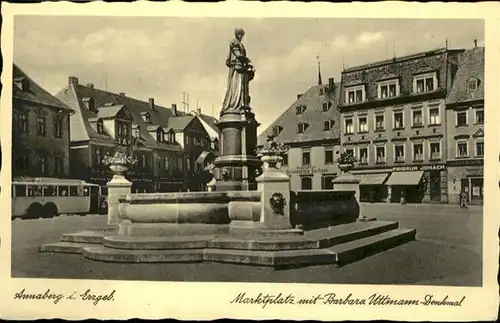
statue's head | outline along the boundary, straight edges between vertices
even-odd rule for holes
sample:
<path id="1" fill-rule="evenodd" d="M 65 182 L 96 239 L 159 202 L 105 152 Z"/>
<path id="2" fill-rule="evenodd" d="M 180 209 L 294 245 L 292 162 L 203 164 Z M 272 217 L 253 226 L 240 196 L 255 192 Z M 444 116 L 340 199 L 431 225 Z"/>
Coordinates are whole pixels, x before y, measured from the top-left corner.
<path id="1" fill-rule="evenodd" d="M 235 36 L 238 40 L 242 40 L 244 35 L 245 35 L 245 31 L 241 28 L 236 28 L 234 32 Z"/>

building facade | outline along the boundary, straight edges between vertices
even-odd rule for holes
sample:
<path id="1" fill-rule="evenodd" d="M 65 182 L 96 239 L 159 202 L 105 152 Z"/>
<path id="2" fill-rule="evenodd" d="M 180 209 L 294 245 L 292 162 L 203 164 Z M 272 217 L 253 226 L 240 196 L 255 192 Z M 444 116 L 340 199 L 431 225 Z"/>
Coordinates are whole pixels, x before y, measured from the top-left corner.
<path id="1" fill-rule="evenodd" d="M 12 115 L 13 119 L 12 136 L 12 177 L 49 177 L 68 178 L 70 173 L 70 115 L 75 112 L 69 107 L 46 91 L 23 72 L 15 63 L 13 69 Z"/>
<path id="2" fill-rule="evenodd" d="M 71 118 L 71 155 L 73 159 L 71 170 L 72 177 L 86 180 L 101 185 L 103 189 L 112 176 L 108 166 L 103 165 L 104 156 L 113 154 L 117 147 L 127 147 L 136 157 L 138 162 L 128 173 L 128 178 L 132 183 L 132 192 L 138 193 L 147 192 L 162 192 L 203 190 L 207 175 L 203 168 L 194 162 L 201 152 L 210 149 L 210 137 L 197 117 L 177 111 L 177 106 L 173 103 L 170 109 L 155 104 L 154 98 L 143 101 L 128 97 L 125 93 L 113 93 L 97 89 L 92 84 L 82 85 L 76 77 L 69 77 L 68 85 L 55 96 L 77 111 Z"/>
<path id="3" fill-rule="evenodd" d="M 458 67 L 458 57 L 464 50 L 439 49 L 346 69 L 342 73 L 339 108 L 341 115 L 341 138 L 342 150 L 353 154 L 358 161 L 352 173 L 360 178 L 361 201 L 405 202 L 416 203 L 427 202 L 448 203 L 448 185 L 446 125 L 446 98 L 455 77 Z"/>
<path id="4" fill-rule="evenodd" d="M 304 93 L 298 95 L 296 101 L 264 131 L 259 135 L 258 144 L 263 145 L 270 134 L 276 135 L 276 140 L 290 146 L 290 150 L 283 157 L 282 170 L 291 177 L 291 186 L 293 190 L 312 190 L 333 189 L 333 179 L 340 175 L 337 160 L 340 155 L 340 134 L 338 104 L 340 84 L 335 82 L 331 77 L 327 85 L 319 84 L 310 88 Z"/>
<path id="5" fill-rule="evenodd" d="M 484 103 L 484 48 L 476 45 L 473 49 L 467 50 L 459 56 L 459 67 L 451 90 L 447 99 L 447 135 L 448 139 L 447 162 L 448 176 L 447 181 L 450 203 L 459 203 L 459 193 L 465 192 L 468 198 L 468 202 L 472 204 L 483 204 L 484 150 L 484 122 L 485 118 Z"/>

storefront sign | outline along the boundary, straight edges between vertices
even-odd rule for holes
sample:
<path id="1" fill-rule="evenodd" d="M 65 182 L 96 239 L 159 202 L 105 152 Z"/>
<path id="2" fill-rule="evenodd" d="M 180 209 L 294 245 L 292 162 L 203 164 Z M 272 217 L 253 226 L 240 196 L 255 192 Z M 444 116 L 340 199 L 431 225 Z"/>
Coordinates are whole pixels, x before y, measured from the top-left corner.
<path id="1" fill-rule="evenodd" d="M 483 168 L 467 168 L 466 171 L 467 176 L 478 176 L 483 177 L 484 175 Z"/>
<path id="2" fill-rule="evenodd" d="M 288 175 L 311 175 L 315 173 L 321 173 L 321 174 L 330 172 L 330 170 L 325 168 L 318 168 L 314 166 L 309 166 L 311 167 L 299 167 L 292 169 L 286 169 L 287 176 Z"/>
<path id="3" fill-rule="evenodd" d="M 447 165 L 450 166 L 483 166 L 484 164 L 484 160 L 482 159 L 463 159 L 461 160 L 451 160 L 447 162 Z"/>
<path id="4" fill-rule="evenodd" d="M 397 167 L 393 167 L 392 171 L 395 172 L 417 171 L 439 171 L 447 169 L 445 164 L 432 164 L 430 165 L 423 165 L 409 166 Z"/>

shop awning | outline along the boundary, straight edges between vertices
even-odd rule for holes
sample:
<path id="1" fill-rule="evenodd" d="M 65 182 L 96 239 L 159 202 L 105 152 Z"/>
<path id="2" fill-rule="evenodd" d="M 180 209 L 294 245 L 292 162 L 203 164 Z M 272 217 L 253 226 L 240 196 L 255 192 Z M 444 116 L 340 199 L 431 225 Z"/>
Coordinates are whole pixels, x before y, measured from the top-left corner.
<path id="1" fill-rule="evenodd" d="M 400 185 L 418 185 L 422 177 L 423 173 L 423 171 L 408 171 L 404 172 L 393 172 L 388 180 L 386 184 L 387 186 Z"/>
<path id="2" fill-rule="evenodd" d="M 359 185 L 381 185 L 385 181 L 389 174 L 387 173 L 381 173 L 379 174 L 369 174 L 357 175 L 358 178 L 359 176 L 360 181 Z"/>

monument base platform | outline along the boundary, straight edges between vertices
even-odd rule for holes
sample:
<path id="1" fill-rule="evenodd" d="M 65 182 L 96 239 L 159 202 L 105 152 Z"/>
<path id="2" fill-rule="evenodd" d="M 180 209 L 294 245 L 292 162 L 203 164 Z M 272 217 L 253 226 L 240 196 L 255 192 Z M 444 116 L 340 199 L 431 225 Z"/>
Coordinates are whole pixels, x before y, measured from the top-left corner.
<path id="1" fill-rule="evenodd" d="M 341 266 L 415 239 L 416 231 L 412 229 L 401 229 L 397 222 L 371 221 L 367 222 L 356 222 L 308 231 L 303 231 L 301 235 L 240 235 L 224 234 L 151 236 L 136 236 L 118 235 L 116 230 L 104 230 L 86 231 L 62 235 L 61 242 L 40 246 L 40 252 L 49 252 L 82 254 L 85 258 L 102 261 L 125 263 L 196 262 L 209 261 L 268 266 L 278 269 L 288 267 L 321 264 L 333 264 Z"/>

